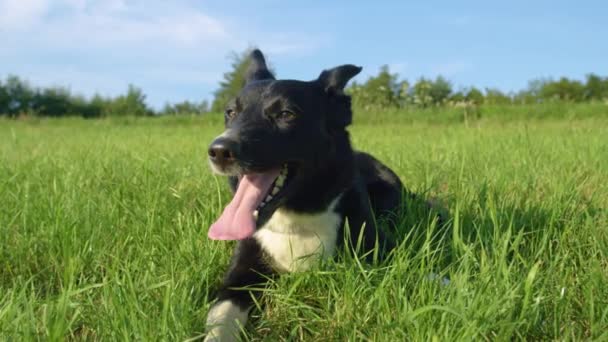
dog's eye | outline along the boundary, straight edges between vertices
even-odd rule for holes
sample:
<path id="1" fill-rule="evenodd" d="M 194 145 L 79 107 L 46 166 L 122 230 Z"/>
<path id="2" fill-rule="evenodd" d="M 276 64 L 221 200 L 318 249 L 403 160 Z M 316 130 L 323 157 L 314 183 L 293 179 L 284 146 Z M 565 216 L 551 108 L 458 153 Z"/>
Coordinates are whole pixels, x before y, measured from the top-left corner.
<path id="1" fill-rule="evenodd" d="M 285 110 L 283 111 L 282 111 L 278 114 L 277 119 L 283 121 L 290 121 L 296 118 L 296 116 L 293 112 Z"/>
<path id="2" fill-rule="evenodd" d="M 237 114 L 236 111 L 235 111 L 231 109 L 227 109 L 225 112 L 225 116 L 229 119 L 233 119 L 235 118 Z"/>

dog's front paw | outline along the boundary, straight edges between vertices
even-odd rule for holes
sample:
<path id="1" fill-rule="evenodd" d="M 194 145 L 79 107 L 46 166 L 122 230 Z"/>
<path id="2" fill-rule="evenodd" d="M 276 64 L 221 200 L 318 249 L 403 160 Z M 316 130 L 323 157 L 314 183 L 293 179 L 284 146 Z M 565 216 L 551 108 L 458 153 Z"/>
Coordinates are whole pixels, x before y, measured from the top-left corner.
<path id="1" fill-rule="evenodd" d="M 208 314 L 206 323 L 207 331 L 207 335 L 203 341 L 226 342 L 238 341 L 242 327 L 245 325 L 248 316 L 248 312 L 229 300 L 225 300 L 215 303 Z"/>

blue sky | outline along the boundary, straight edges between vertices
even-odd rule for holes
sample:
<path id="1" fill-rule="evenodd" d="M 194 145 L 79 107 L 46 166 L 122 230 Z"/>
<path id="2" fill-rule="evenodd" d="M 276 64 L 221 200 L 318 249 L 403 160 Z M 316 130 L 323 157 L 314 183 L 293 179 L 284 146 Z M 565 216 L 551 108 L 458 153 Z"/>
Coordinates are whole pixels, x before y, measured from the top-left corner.
<path id="1" fill-rule="evenodd" d="M 325 68 L 346 63 L 361 65 L 365 69 L 356 79 L 363 81 L 385 64 L 411 82 L 422 76 L 445 75 L 457 88 L 465 86 L 493 87 L 508 91 L 523 89 L 532 78 L 565 76 L 582 79 L 589 71 L 608 77 L 608 1 L 299 1 L 259 0 L 255 1 L 59 0 L 0 0 L 0 78 L 12 73 L 21 76 L 35 85 L 68 85 L 75 93 L 113 95 L 125 92 L 129 82 L 141 87 L 148 96 L 149 103 L 158 108 L 168 101 L 211 99 L 223 72 L 229 69 L 229 53 L 255 45 L 263 49 L 280 78 L 313 79 Z"/>

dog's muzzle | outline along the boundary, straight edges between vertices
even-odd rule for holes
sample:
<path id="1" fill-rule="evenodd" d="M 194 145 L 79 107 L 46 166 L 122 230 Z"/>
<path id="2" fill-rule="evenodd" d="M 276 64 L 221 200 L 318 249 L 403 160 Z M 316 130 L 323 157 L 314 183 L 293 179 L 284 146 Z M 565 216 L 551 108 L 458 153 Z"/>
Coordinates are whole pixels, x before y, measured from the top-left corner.
<path id="1" fill-rule="evenodd" d="M 208 150 L 208 153 L 210 161 L 221 170 L 225 170 L 229 169 L 236 164 L 239 152 L 239 144 L 231 138 L 220 136 L 212 142 Z"/>

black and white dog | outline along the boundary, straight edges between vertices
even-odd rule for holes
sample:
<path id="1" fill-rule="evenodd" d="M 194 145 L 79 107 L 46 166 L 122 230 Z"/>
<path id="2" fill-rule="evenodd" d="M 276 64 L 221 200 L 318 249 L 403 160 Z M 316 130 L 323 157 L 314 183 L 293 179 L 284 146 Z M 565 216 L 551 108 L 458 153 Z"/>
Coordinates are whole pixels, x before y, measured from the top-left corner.
<path id="1" fill-rule="evenodd" d="M 347 220 L 352 246 L 362 237 L 363 253 L 377 248 L 381 251 L 389 251 L 395 244 L 377 227 L 376 220 L 399 209 L 408 195 L 397 175 L 372 156 L 352 149 L 346 129 L 352 119 L 350 97 L 343 92 L 347 82 L 361 71 L 361 66 L 343 65 L 323 72 L 314 81 L 276 80 L 268 69 L 263 54 L 254 49 L 246 76 L 246 85 L 225 111 L 226 131 L 212 142 L 208 151 L 211 167 L 217 173 L 228 176 L 234 195 L 218 220 L 209 228 L 208 237 L 218 240 L 238 240 L 230 267 L 218 292 L 217 301 L 212 307 L 207 318 L 207 340 L 233 340 L 237 338 L 241 326 L 245 324 L 256 293 L 242 288 L 252 285 L 260 285 L 273 275 L 307 269 L 321 258 L 331 257 L 344 241 L 344 227 Z"/>

